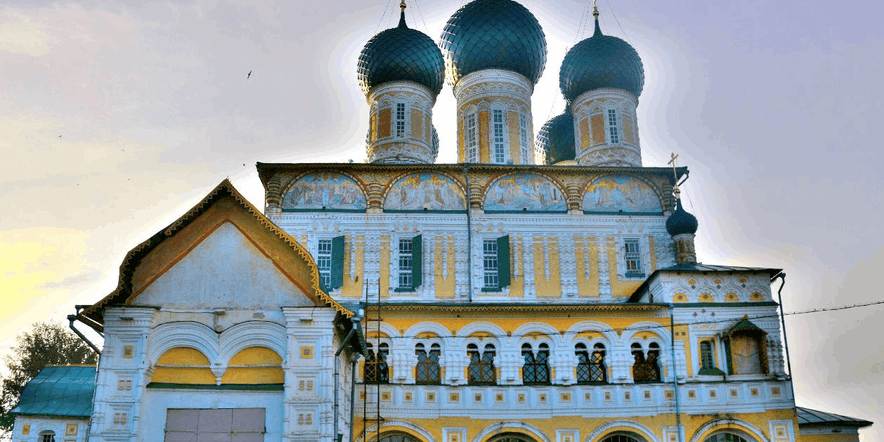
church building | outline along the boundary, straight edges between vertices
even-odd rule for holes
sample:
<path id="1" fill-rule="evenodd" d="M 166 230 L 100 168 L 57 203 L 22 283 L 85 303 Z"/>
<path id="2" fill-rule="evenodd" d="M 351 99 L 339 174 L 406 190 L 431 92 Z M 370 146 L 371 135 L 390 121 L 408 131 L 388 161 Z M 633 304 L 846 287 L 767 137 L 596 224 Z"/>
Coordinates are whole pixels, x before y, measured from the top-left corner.
<path id="1" fill-rule="evenodd" d="M 404 1 L 398 26 L 378 33 L 365 44 L 358 61 L 358 79 L 367 103 L 366 163 L 257 163 L 265 194 L 263 210 L 251 205 L 226 179 L 185 215 L 129 252 L 121 265 L 117 288 L 101 301 L 78 311 L 74 318 L 104 335 L 88 424 L 77 428 L 92 442 L 266 441 L 333 442 L 775 442 L 858 441 L 858 430 L 872 423 L 795 406 L 776 290 L 785 282 L 781 269 L 700 263 L 693 245 L 699 221 L 682 206 L 678 191 L 689 172 L 675 163 L 644 167 L 636 111 L 645 82 L 643 62 L 630 43 L 602 32 L 596 8 L 594 34 L 570 48 L 557 75 L 567 108 L 536 131 L 532 116 L 532 94 L 547 62 L 546 36 L 536 17 L 514 0 L 474 0 L 452 13 L 439 42 L 408 26 Z M 458 164 L 435 163 L 440 146 L 433 120 L 434 103 L 447 80 L 456 98 L 456 144 Z M 20 413 L 13 441 L 48 441 L 30 420 L 36 415 Z"/>

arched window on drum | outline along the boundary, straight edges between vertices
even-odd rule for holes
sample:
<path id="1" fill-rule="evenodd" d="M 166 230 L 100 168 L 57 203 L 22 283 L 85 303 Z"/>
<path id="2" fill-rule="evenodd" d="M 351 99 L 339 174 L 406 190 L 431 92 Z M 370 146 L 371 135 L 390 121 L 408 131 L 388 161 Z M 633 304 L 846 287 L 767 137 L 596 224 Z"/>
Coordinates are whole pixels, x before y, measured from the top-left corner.
<path id="1" fill-rule="evenodd" d="M 375 352 L 373 344 L 368 343 L 368 357 L 364 364 L 363 377 L 365 383 L 389 383 L 389 367 L 387 360 L 389 353 L 389 348 L 388 344 L 384 343 L 379 344 L 378 351 Z"/>

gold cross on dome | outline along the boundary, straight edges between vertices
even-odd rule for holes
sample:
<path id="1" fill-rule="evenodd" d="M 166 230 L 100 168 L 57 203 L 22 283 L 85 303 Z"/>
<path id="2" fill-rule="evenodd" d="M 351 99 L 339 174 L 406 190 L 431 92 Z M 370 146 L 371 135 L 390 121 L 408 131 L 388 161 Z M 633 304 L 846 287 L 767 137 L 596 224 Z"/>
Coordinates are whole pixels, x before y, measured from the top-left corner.
<path id="1" fill-rule="evenodd" d="M 673 152 L 671 155 L 671 160 L 667 163 L 672 166 L 674 178 L 674 183 L 673 190 L 677 199 L 679 194 L 678 184 L 677 186 L 678 178 L 676 168 L 676 160 L 679 155 Z"/>

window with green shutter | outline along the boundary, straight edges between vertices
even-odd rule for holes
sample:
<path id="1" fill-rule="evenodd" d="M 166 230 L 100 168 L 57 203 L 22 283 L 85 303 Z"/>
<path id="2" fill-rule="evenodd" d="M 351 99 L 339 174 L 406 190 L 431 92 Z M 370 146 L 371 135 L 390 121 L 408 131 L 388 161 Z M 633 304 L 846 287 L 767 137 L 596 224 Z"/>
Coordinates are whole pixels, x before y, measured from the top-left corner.
<path id="1" fill-rule="evenodd" d="M 400 238 L 398 248 L 398 283 L 394 291 L 413 291 L 422 284 L 422 237 L 419 235 L 412 238 Z"/>
<path id="2" fill-rule="evenodd" d="M 509 236 L 502 237 L 483 241 L 483 291 L 500 291 L 501 289 L 510 285 L 510 269 Z"/>

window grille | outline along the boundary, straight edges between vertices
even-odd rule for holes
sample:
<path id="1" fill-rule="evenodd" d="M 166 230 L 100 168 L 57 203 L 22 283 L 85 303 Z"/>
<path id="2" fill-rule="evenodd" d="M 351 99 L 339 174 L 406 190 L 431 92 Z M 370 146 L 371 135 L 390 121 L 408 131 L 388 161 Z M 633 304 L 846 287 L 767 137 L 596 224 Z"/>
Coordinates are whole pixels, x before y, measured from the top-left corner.
<path id="1" fill-rule="evenodd" d="M 520 146 L 521 164 L 533 164 L 533 161 L 529 157 L 529 147 L 528 128 L 527 119 L 525 115 L 521 114 L 519 116 L 520 138 Z"/>
<path id="2" fill-rule="evenodd" d="M 494 163 L 505 163 L 504 127 L 503 112 L 504 111 L 496 109 L 492 111 L 494 144 Z"/>
<path id="3" fill-rule="evenodd" d="M 405 103 L 396 103 L 396 136 L 400 137 L 404 136 L 405 132 Z"/>
<path id="4" fill-rule="evenodd" d="M 47 431 L 49 432 L 42 433 L 41 436 L 41 442 L 55 442 L 55 433 L 51 431 Z"/>
<path id="5" fill-rule="evenodd" d="M 621 435 L 613 435 L 606 438 L 601 441 L 603 442 L 643 442 L 643 440 L 628 435 L 624 435 L 620 434 Z"/>
<path id="6" fill-rule="evenodd" d="M 468 356 L 470 361 L 468 369 L 468 383 L 472 385 L 494 385 L 496 382 L 496 374 L 494 364 L 495 349 L 493 345 L 487 345 L 482 353 L 479 352 L 478 347 L 473 343 L 468 346 Z"/>
<path id="7" fill-rule="evenodd" d="M 385 343 L 381 343 L 377 353 L 374 352 L 372 344 L 368 344 L 368 357 L 365 362 L 363 376 L 365 383 L 389 383 L 389 367 L 387 361 L 389 354 L 389 346 Z"/>
<path id="8" fill-rule="evenodd" d="M 636 238 L 624 239 L 624 249 L 625 251 L 624 256 L 627 276 L 637 276 L 642 275 L 641 255 L 639 239 Z"/>
<path id="9" fill-rule="evenodd" d="M 483 240 L 483 257 L 484 279 L 484 288 L 499 288 L 499 273 L 498 250 L 498 245 L 497 240 Z"/>
<path id="10" fill-rule="evenodd" d="M 700 343 L 701 365 L 701 369 L 710 369 L 715 368 L 713 347 L 711 341 L 703 341 Z"/>
<path id="11" fill-rule="evenodd" d="M 711 436 L 703 441 L 706 442 L 750 442 L 746 439 L 736 434 L 730 433 L 719 433 Z"/>
<path id="12" fill-rule="evenodd" d="M 413 240 L 410 238 L 406 239 L 400 239 L 399 244 L 399 265 L 398 288 L 413 288 Z"/>
<path id="13" fill-rule="evenodd" d="M 610 143 L 615 144 L 619 143 L 619 132 L 617 115 L 616 110 L 612 109 L 608 109 L 608 123 L 610 139 Z"/>
<path id="14" fill-rule="evenodd" d="M 599 343 L 595 345 L 591 355 L 584 344 L 577 344 L 575 347 L 575 352 L 578 358 L 577 375 L 577 381 L 584 384 L 595 383 L 606 383 L 606 368 L 604 363 L 605 351 L 605 347 Z"/>
<path id="15" fill-rule="evenodd" d="M 633 343 L 631 347 L 634 358 L 633 371 L 634 382 L 660 382 L 660 370 L 657 361 L 659 357 L 659 346 L 655 343 L 651 343 L 646 357 L 639 343 Z"/>
<path id="16" fill-rule="evenodd" d="M 404 433 L 394 432 L 392 433 L 386 433 L 381 436 L 380 439 L 375 438 L 372 442 L 419 442 L 417 438 Z"/>
<path id="17" fill-rule="evenodd" d="M 475 112 L 467 116 L 467 138 L 468 162 L 473 163 L 477 163 L 479 159 L 478 150 L 478 141 L 476 119 Z"/>
<path id="18" fill-rule="evenodd" d="M 535 442 L 533 439 L 521 434 L 509 433 L 505 433 L 496 436 L 488 441 L 491 442 Z"/>
<path id="19" fill-rule="evenodd" d="M 320 276 L 320 283 L 321 289 L 327 291 L 331 281 L 332 251 L 332 240 L 328 239 L 323 239 L 318 241 L 316 261 Z"/>
<path id="20" fill-rule="evenodd" d="M 429 352 L 426 351 L 423 344 L 417 344 L 416 349 L 417 362 L 416 371 L 416 384 L 430 384 L 437 385 L 441 383 L 441 371 L 439 362 L 440 356 L 440 348 L 439 344 L 432 344 Z"/>
<path id="21" fill-rule="evenodd" d="M 524 359 L 524 364 L 522 370 L 524 384 L 547 385 L 550 383 L 550 373 L 548 361 L 549 357 L 549 350 L 547 344 L 540 344 L 539 349 L 535 356 L 529 343 L 522 346 L 522 355 Z"/>

